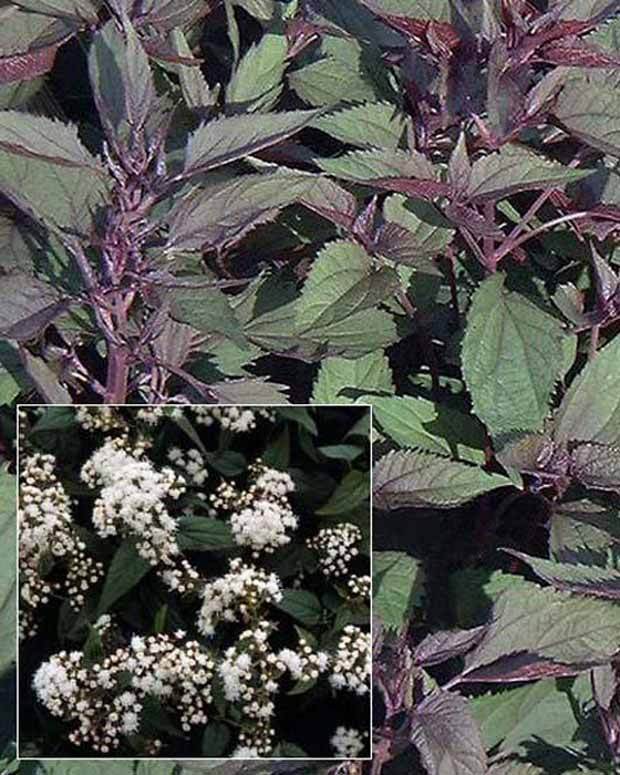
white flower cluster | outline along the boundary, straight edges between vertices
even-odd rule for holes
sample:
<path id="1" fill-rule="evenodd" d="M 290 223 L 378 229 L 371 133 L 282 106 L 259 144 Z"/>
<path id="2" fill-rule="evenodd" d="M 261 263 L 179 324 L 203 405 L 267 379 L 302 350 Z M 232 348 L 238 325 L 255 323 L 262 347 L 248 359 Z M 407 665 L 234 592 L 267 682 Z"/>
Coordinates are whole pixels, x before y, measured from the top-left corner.
<path id="1" fill-rule="evenodd" d="M 172 447 L 168 453 L 168 459 L 171 463 L 182 471 L 185 479 L 190 483 L 197 486 L 203 486 L 208 477 L 208 469 L 203 456 L 198 449 L 191 449 L 186 452 L 177 447 Z"/>
<path id="2" fill-rule="evenodd" d="M 352 574 L 347 581 L 347 593 L 349 598 L 354 600 L 356 599 L 369 600 L 371 592 L 371 576 L 367 575 L 360 576 L 358 575 Z"/>
<path id="3" fill-rule="evenodd" d="M 364 738 L 369 736 L 367 732 L 361 733 L 357 729 L 338 726 L 330 741 L 332 747 L 337 757 L 349 759 L 353 759 L 361 754 L 365 748 Z"/>
<path id="4" fill-rule="evenodd" d="M 329 681 L 334 689 L 354 691 L 357 695 L 365 695 L 370 691 L 372 646 L 370 634 L 353 625 L 347 625 L 344 630 L 339 640 L 336 653 L 332 658 Z"/>
<path id="5" fill-rule="evenodd" d="M 286 532 L 297 529 L 298 521 L 292 510 L 287 497 L 296 487 L 289 474 L 263 465 L 259 460 L 250 469 L 250 484 L 245 490 L 238 490 L 229 483 L 222 483 L 210 497 L 214 515 L 218 508 L 231 512 L 230 523 L 236 544 L 252 548 L 254 557 L 258 557 L 260 552 L 271 553 L 279 547 L 288 544 L 292 537 Z"/>
<path id="6" fill-rule="evenodd" d="M 360 553 L 356 545 L 362 538 L 362 533 L 359 527 L 350 523 L 340 523 L 334 527 L 324 528 L 319 531 L 316 536 L 307 539 L 308 547 L 315 550 L 319 556 L 319 565 L 324 575 L 335 577 L 346 575 L 349 571 L 349 566 L 352 559 Z"/>
<path id="7" fill-rule="evenodd" d="M 93 523 L 99 535 L 105 537 L 116 535 L 134 535 L 137 539 L 137 549 L 141 556 L 154 566 L 159 564 L 172 565 L 180 551 L 176 539 L 177 522 L 168 513 L 165 501 L 177 499 L 184 491 L 184 480 L 168 467 L 157 471 L 152 463 L 136 454 L 124 439 L 110 439 L 97 449 L 83 467 L 81 477 L 89 486 L 102 488 L 93 508 Z"/>
<path id="8" fill-rule="evenodd" d="M 147 425 L 154 426 L 158 424 L 167 414 L 167 408 L 158 406 L 148 406 L 140 408 L 136 411 L 136 416 L 138 420 L 147 424 Z"/>
<path id="9" fill-rule="evenodd" d="M 179 712 L 182 729 L 188 732 L 192 726 L 207 723 L 206 708 L 211 701 L 211 685 L 215 664 L 196 641 L 182 642 L 186 634 L 180 631 L 173 638 L 163 634 L 145 638 L 134 637 L 128 647 L 119 649 L 99 663 L 89 664 L 81 651 L 58 653 L 42 664 L 34 675 L 33 687 L 39 699 L 52 715 L 76 723 L 69 739 L 77 746 L 90 742 L 94 750 L 105 754 L 117 748 L 123 736 L 138 733 L 140 726 L 140 717 L 147 696 L 156 697 L 165 709 Z"/>
<path id="10" fill-rule="evenodd" d="M 114 407 L 106 406 L 77 406 L 75 409 L 75 416 L 77 421 L 84 430 L 107 432 L 121 430 L 126 430 L 127 426 L 125 421 Z"/>
<path id="11" fill-rule="evenodd" d="M 64 589 L 69 597 L 70 604 L 77 610 L 83 605 L 86 591 L 103 576 L 103 565 L 86 554 L 86 546 L 76 532 L 72 517 L 70 499 L 55 474 L 56 461 L 52 455 L 36 453 L 23 459 L 20 474 L 19 543 L 20 573 L 20 594 L 27 607 L 23 612 L 20 623 L 22 638 L 35 634 L 37 628 L 34 616 L 34 609 L 49 602 L 49 596 Z M 61 563 L 66 571 L 64 582 L 46 580 L 41 574 L 41 568 L 47 558 L 54 564 Z"/>
<path id="12" fill-rule="evenodd" d="M 266 409 L 245 409 L 241 407 L 229 406 L 220 407 L 214 406 L 194 406 L 189 408 L 193 413 L 197 423 L 206 426 L 210 426 L 218 422 L 222 428 L 235 432 L 247 432 L 256 428 L 258 418 L 261 417 L 272 421 L 276 415 L 271 411 Z"/>
<path id="13" fill-rule="evenodd" d="M 278 665 L 282 670 L 286 669 L 290 674 L 292 679 L 299 681 L 308 681 L 318 679 L 320 674 L 326 671 L 329 665 L 329 657 L 327 653 L 323 652 L 313 652 L 311 648 L 303 638 L 299 638 L 299 652 L 288 648 L 283 649 L 278 652 Z"/>
<path id="14" fill-rule="evenodd" d="M 279 602 L 282 598 L 281 582 L 277 575 L 251 565 L 245 564 L 239 557 L 230 561 L 228 573 L 204 586 L 202 607 L 199 613 L 197 625 L 200 632 L 208 636 L 214 635 L 216 624 L 221 621 L 232 622 L 242 620 L 246 622 L 255 619 L 265 605 Z"/>

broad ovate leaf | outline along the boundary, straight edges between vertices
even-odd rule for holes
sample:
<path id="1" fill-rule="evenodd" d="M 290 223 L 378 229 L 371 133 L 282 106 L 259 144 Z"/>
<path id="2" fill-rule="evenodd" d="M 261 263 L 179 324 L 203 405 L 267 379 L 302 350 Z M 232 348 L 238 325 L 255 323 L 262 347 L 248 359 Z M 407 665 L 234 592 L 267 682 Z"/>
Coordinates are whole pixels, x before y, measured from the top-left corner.
<path id="1" fill-rule="evenodd" d="M 356 391 L 393 394 L 394 390 L 391 369 L 387 358 L 382 351 L 374 351 L 362 357 L 353 359 L 335 357 L 323 359 L 312 393 L 312 402 L 320 404 L 350 403 L 353 397 L 349 392 Z"/>
<path id="2" fill-rule="evenodd" d="M 10 340 L 25 341 L 35 338 L 38 334 L 67 308 L 67 302 L 61 299 L 59 295 L 53 287 L 31 276 L 18 272 L 14 272 L 1 278 L 3 291 L 6 295 L 0 313 L 0 336 Z"/>
<path id="3" fill-rule="evenodd" d="M 505 274 L 497 273 L 484 281 L 474 295 L 467 319 L 467 326 L 462 348 L 462 367 L 467 386 L 471 394 L 475 413 L 488 427 L 493 434 L 505 433 L 516 430 L 538 430 L 548 413 L 551 396 L 563 366 L 563 332 L 560 323 L 521 294 L 509 292 L 505 287 Z"/>
<path id="4" fill-rule="evenodd" d="M 518 192 L 538 189 L 553 185 L 561 187 L 591 174 L 591 170 L 579 170 L 573 169 L 539 155 L 522 146 L 504 145 L 499 151 L 493 152 L 473 163 L 469 185 L 466 193 L 470 200 L 478 201 L 493 200 L 507 197 Z"/>
<path id="5" fill-rule="evenodd" d="M 373 475 L 373 503 L 378 509 L 391 510 L 408 507 L 417 508 L 450 508 L 461 505 L 484 493 L 510 484 L 509 480 L 502 476 L 485 472 L 479 467 L 416 451 L 392 451 L 381 457 L 375 465 Z"/>
<path id="6" fill-rule="evenodd" d="M 239 62 L 226 89 L 226 104 L 239 111 L 267 111 L 278 99 L 283 87 L 283 78 L 287 63 L 288 45 L 285 35 L 267 33 L 249 49 Z"/>
<path id="7" fill-rule="evenodd" d="M 410 740 L 418 750 L 429 775 L 487 775 L 487 757 L 478 727 L 466 699 L 454 693 L 437 690 L 415 707 L 411 714 Z"/>
<path id="8" fill-rule="evenodd" d="M 613 446 L 620 446 L 620 337 L 615 337 L 589 362 L 575 379 L 563 399 L 556 416 L 555 425 L 555 438 L 561 442 L 580 440 Z"/>
<path id="9" fill-rule="evenodd" d="M 373 552 L 373 614 L 378 617 L 385 628 L 399 630 L 405 629 L 414 604 L 420 602 L 425 576 L 421 562 L 403 552 L 391 551 Z"/>
<path id="10" fill-rule="evenodd" d="M 392 295 L 398 286 L 399 282 L 396 272 L 388 268 L 375 269 L 371 258 L 361 246 L 347 241 L 339 241 L 328 244 L 319 254 L 304 286 L 297 310 L 298 325 L 301 331 L 318 329 L 340 321 L 344 321 L 366 309 L 374 307 Z"/>
<path id="11" fill-rule="evenodd" d="M 0 676 L 2 676 L 15 660 L 15 631 L 16 627 L 15 606 L 15 593 L 16 573 L 15 552 L 16 530 L 15 495 L 16 479 L 3 468 L 0 472 L 0 535 L 2 539 L 0 553 L 1 562 L 0 581 L 0 629 L 2 636 L 0 643 Z"/>

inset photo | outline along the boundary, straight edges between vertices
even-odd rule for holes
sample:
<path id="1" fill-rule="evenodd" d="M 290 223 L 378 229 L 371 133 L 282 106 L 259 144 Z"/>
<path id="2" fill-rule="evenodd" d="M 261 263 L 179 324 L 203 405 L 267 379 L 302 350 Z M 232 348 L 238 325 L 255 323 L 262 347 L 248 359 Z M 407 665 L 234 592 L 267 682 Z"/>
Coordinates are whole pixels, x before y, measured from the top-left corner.
<path id="1" fill-rule="evenodd" d="M 371 602 L 370 408 L 366 406 L 20 406 L 19 413 L 18 555 L 19 559 L 18 756 L 28 759 L 97 758 L 369 758 L 371 754 Z"/>

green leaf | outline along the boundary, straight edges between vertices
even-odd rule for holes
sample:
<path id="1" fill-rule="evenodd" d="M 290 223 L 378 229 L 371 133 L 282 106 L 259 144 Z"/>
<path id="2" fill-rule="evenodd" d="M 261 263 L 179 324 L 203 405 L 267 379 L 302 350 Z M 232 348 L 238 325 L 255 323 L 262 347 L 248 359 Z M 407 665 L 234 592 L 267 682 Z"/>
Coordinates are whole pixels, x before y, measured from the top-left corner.
<path id="1" fill-rule="evenodd" d="M 32 384 L 23 366 L 16 348 L 8 342 L 0 341 L 0 405 L 5 405 L 11 403 L 17 396 L 26 391 L 32 389 Z"/>
<path id="2" fill-rule="evenodd" d="M 348 389 L 381 393 L 394 393 L 394 386 L 392 380 L 392 374 L 387 357 L 380 351 L 374 351 L 360 358 L 350 359 L 333 357 L 324 359 L 321 364 L 318 376 L 314 384 L 311 402 L 319 404 L 346 404 L 351 403 L 351 398 L 344 392 Z M 372 400 L 367 395 L 364 400 Z"/>
<path id="3" fill-rule="evenodd" d="M 232 181 L 209 185 L 199 189 L 187 197 L 179 200 L 168 215 L 170 232 L 166 251 L 188 251 L 220 249 L 239 240 L 256 226 L 274 219 L 281 209 L 299 200 L 314 184 L 314 176 L 292 173 L 273 173 L 241 176 Z"/>
<path id="4" fill-rule="evenodd" d="M 178 75 L 181 88 L 186 104 L 191 108 L 201 108 L 210 107 L 216 104 L 219 92 L 219 86 L 211 90 L 203 74 L 200 67 L 182 64 L 169 65 Z M 189 58 L 193 57 L 191 49 L 183 32 L 179 27 L 170 31 L 170 40 L 175 51 L 180 57 Z"/>
<path id="5" fill-rule="evenodd" d="M 190 136 L 186 149 L 184 171 L 180 177 L 201 173 L 243 158 L 276 144 L 298 132 L 312 121 L 317 115 L 317 111 L 290 111 L 263 115 L 241 115 L 220 118 L 202 125 Z"/>
<path id="6" fill-rule="evenodd" d="M 462 367 L 467 386 L 471 394 L 475 413 L 487 426 L 494 435 L 516 430 L 538 430 L 549 411 L 550 399 L 564 362 L 562 343 L 564 334 L 558 321 L 540 309 L 521 294 L 511 293 L 504 288 L 505 274 L 496 273 L 483 282 L 475 294 L 468 314 L 466 331 L 462 348 Z"/>
<path id="7" fill-rule="evenodd" d="M 318 166 L 330 175 L 351 181 L 366 182 L 381 178 L 410 178 L 426 180 L 435 180 L 437 176 L 435 168 L 423 155 L 417 152 L 407 152 L 399 150 L 372 149 L 374 150 L 353 151 L 336 158 L 324 159 L 317 160 Z"/>
<path id="8" fill-rule="evenodd" d="M 444 405 L 434 403 L 426 399 L 403 396 L 385 397 L 367 397 L 373 408 L 373 421 L 378 424 L 382 431 L 403 447 L 408 447 L 441 455 L 459 458 L 465 461 L 483 464 L 485 460 L 484 451 L 484 434 L 482 426 L 473 418 Z"/>
<path id="9" fill-rule="evenodd" d="M 393 451 L 380 458 L 375 465 L 373 475 L 373 503 L 378 509 L 391 510 L 408 507 L 419 508 L 427 507 L 442 508 L 449 508 L 464 504 L 482 494 L 510 484 L 510 480 L 497 474 L 489 474 L 477 467 L 424 453 L 409 451 Z"/>
<path id="10" fill-rule="evenodd" d="M 231 742 L 231 732 L 229 726 L 223 722 L 215 721 L 209 721 L 203 734 L 202 743 L 202 755 L 210 757 L 219 757 L 225 754 Z"/>
<path id="11" fill-rule="evenodd" d="M 134 539 L 126 539 L 116 551 L 109 566 L 97 609 L 97 617 L 107 611 L 123 596 L 133 589 L 151 569 L 151 565 L 138 554 Z"/>
<path id="12" fill-rule="evenodd" d="M 535 740 L 542 739 L 549 746 L 565 746 L 573 743 L 579 724 L 568 694 L 560 690 L 555 680 L 543 680 L 532 684 L 503 691 L 481 695 L 470 700 L 471 710 L 479 725 L 487 749 L 496 749 L 505 754 L 516 754 L 527 755 L 529 749 Z"/>
<path id="13" fill-rule="evenodd" d="M 386 198 L 383 208 L 384 217 L 388 223 L 395 223 L 406 229 L 412 240 L 418 255 L 433 256 L 443 252 L 454 237 L 454 230 L 433 204 L 420 200 L 411 199 L 399 194 L 394 194 Z"/>
<path id="14" fill-rule="evenodd" d="M 344 514 L 356 508 L 362 504 L 368 501 L 370 484 L 369 479 L 369 475 L 360 471 L 354 470 L 347 473 L 332 494 L 327 502 L 314 512 L 320 516 Z"/>
<path id="15" fill-rule="evenodd" d="M 175 289 L 171 311 L 171 315 L 179 321 L 190 325 L 202 333 L 207 334 L 220 333 L 233 341 L 242 348 L 246 343 L 241 324 L 237 319 L 226 295 L 220 289 L 196 286 L 186 286 Z"/>
<path id="16" fill-rule="evenodd" d="M 473 164 L 467 195 L 471 200 L 480 201 L 504 198 L 518 192 L 539 189 L 553 184 L 559 187 L 581 179 L 591 174 L 591 170 L 579 170 L 573 169 L 539 155 L 524 147 L 504 144 L 501 149 L 480 159 Z"/>
<path id="17" fill-rule="evenodd" d="M 313 120 L 312 126 L 336 138 L 342 142 L 364 148 L 377 148 L 396 149 L 402 140 L 406 126 L 405 118 L 395 105 L 385 102 L 368 102 L 363 104 L 345 108 Z"/>
<path id="18" fill-rule="evenodd" d="M 374 307 L 392 295 L 398 286 L 399 282 L 396 272 L 388 268 L 374 270 L 371 258 L 361 246 L 347 241 L 337 241 L 329 244 L 320 252 L 304 285 L 297 307 L 297 323 L 301 332 L 310 330 L 314 335 L 317 330 L 341 321 L 345 321 L 366 309 Z"/>
<path id="19" fill-rule="evenodd" d="M 2 635 L 0 642 L 0 677 L 4 674 L 15 660 L 15 639 L 16 627 L 15 604 L 16 564 L 15 558 L 16 522 L 15 498 L 16 478 L 3 468 L 0 472 L 0 534 L 1 538 L 0 547 L 0 628 Z"/>
<path id="20" fill-rule="evenodd" d="M 418 748 L 422 761 L 430 775 L 448 775 L 453 772 L 462 775 L 486 775 L 488 771 L 486 754 L 479 731 L 466 699 L 454 693 L 438 690 L 427 697 L 412 710 L 410 740 Z"/>
<path id="21" fill-rule="evenodd" d="M 148 58 L 129 19 L 124 17 L 122 34 L 114 21 L 109 21 L 96 35 L 90 48 L 88 61 L 90 78 L 94 96 L 101 118 L 110 135 L 117 139 L 127 139 L 129 126 L 136 130 L 143 127 L 149 116 L 155 103 L 156 94 Z"/>
<path id="22" fill-rule="evenodd" d="M 283 87 L 283 78 L 287 62 L 288 46 L 286 36 L 273 33 L 266 33 L 257 44 L 252 46 L 239 62 L 226 89 L 226 104 L 239 110 L 254 111 L 265 111 L 272 107 L 279 97 Z"/>
<path id="23" fill-rule="evenodd" d="M 232 548 L 236 545 L 229 524 L 220 520 L 208 517 L 188 516 L 180 518 L 177 535 L 177 539 L 180 549 L 204 551 Z"/>
<path id="24" fill-rule="evenodd" d="M 612 446 L 620 446 L 620 337 L 615 337 L 585 367 L 572 383 L 565 395 L 555 418 L 555 438 L 562 443 L 572 440 L 584 440 Z"/>
<path id="25" fill-rule="evenodd" d="M 605 565 L 615 554 L 620 555 L 620 521 L 618 511 L 611 503 L 607 508 L 587 500 L 580 500 L 556 504 L 550 519 L 549 549 L 552 558 L 561 562 L 582 563 L 588 565 Z"/>
<path id="26" fill-rule="evenodd" d="M 383 552 L 373 552 L 373 614 L 378 616 L 385 628 L 392 628 L 400 631 L 407 625 L 414 605 L 419 604 L 424 591 L 425 575 L 422 562 L 402 552 L 387 551 Z"/>
<path id="27" fill-rule="evenodd" d="M 467 656 L 463 675 L 471 680 L 477 671 L 484 676 L 483 668 L 491 666 L 503 659 L 519 655 L 527 655 L 573 667 L 575 672 L 607 662 L 618 652 L 618 633 L 620 629 L 620 606 L 612 602 L 576 596 L 549 588 L 542 588 L 533 583 L 523 582 L 517 586 L 509 588 L 500 595 L 495 604 L 486 633 L 476 648 Z M 501 675 L 501 664 L 496 673 Z"/>
<path id="28" fill-rule="evenodd" d="M 6 295 L 0 313 L 0 336 L 19 341 L 27 341 L 36 337 L 57 317 L 67 309 L 67 302 L 60 299 L 59 295 L 53 287 L 35 278 L 19 272 L 15 272 L 2 277 L 3 291 Z"/>
<path id="29" fill-rule="evenodd" d="M 22 156 L 0 149 L 0 190 L 21 210 L 51 230 L 75 233 L 86 237 L 91 233 L 96 213 L 106 203 L 109 186 L 108 178 L 97 174 L 86 174 L 82 168 L 64 166 L 40 159 Z"/>
<path id="30" fill-rule="evenodd" d="M 14 4 L 26 10 L 41 14 L 48 14 L 54 16 L 65 17 L 79 21 L 86 21 L 90 23 L 96 23 L 98 11 L 100 7 L 100 3 L 95 0 L 15 0 Z"/>
<path id="31" fill-rule="evenodd" d="M 620 106 L 617 99 L 617 91 L 611 87 L 587 81 L 581 77 L 567 81 L 555 102 L 554 114 L 569 133 L 596 149 L 616 157 L 620 156 Z"/>
<path id="32" fill-rule="evenodd" d="M 314 416 L 314 411 L 303 407 L 296 406 L 292 407 L 278 407 L 276 410 L 277 416 L 283 418 L 300 426 L 313 436 L 318 435 L 318 428 Z"/>
<path id="33" fill-rule="evenodd" d="M 536 575 L 557 589 L 603 598 L 620 600 L 620 571 L 616 570 L 576 563 L 566 563 L 535 557 L 510 549 L 505 549 L 512 555 L 518 558 L 532 569 Z"/>
<path id="34" fill-rule="evenodd" d="M 275 604 L 277 608 L 293 617 L 303 625 L 311 627 L 316 625 L 321 621 L 322 615 L 322 609 L 320 601 L 316 595 L 306 590 L 300 589 L 284 589 L 282 599 L 279 603 Z"/>
<path id="35" fill-rule="evenodd" d="M 99 174 L 105 174 L 99 161 L 89 153 L 79 140 L 76 127 L 51 118 L 31 115 L 18 111 L 5 110 L 0 112 L 0 147 L 8 152 L 37 158 L 57 164 L 90 169 Z"/>

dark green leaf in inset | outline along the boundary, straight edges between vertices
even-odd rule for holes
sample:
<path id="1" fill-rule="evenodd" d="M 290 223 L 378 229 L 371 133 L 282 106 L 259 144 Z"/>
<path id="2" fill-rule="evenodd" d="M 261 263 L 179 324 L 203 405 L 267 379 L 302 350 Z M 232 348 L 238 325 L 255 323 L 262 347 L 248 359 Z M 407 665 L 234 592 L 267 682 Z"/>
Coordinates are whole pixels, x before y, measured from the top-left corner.
<path id="1" fill-rule="evenodd" d="M 180 518 L 177 538 L 178 544 L 183 549 L 204 551 L 226 549 L 235 546 L 234 540 L 230 527 L 227 523 L 217 519 L 209 517 L 188 516 Z"/>
<path id="2" fill-rule="evenodd" d="M 126 539 L 117 550 L 109 566 L 101 595 L 98 603 L 97 614 L 99 616 L 109 610 L 119 599 L 132 590 L 151 569 L 151 565 L 139 555 L 134 539 Z"/>
<path id="3" fill-rule="evenodd" d="M 322 613 L 322 609 L 320 601 L 313 593 L 302 589 L 284 589 L 282 600 L 276 604 L 276 607 L 288 614 L 305 626 L 311 627 L 316 625 L 321 621 Z"/>

